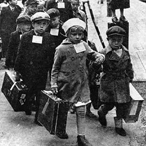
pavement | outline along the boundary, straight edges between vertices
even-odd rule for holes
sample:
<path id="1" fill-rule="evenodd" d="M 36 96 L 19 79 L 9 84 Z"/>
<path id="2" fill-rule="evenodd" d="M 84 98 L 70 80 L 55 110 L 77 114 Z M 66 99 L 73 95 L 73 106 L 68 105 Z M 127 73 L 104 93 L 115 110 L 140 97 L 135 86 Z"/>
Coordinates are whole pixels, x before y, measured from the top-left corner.
<path id="1" fill-rule="evenodd" d="M 55 136 L 50 134 L 43 126 L 39 126 L 34 123 L 34 113 L 28 117 L 24 112 L 14 112 L 14 111 L 3 94 L 4 93 L 0 92 L 0 146 L 76 146 L 76 138 L 77 134 L 76 127 L 76 118 L 75 114 L 68 114 L 67 125 L 67 132 L 69 136 L 69 139 L 65 140 L 60 139 Z M 114 122 L 113 118 L 115 115 L 115 109 L 109 112 L 107 116 L 107 121 L 108 123 L 106 128 L 102 128 L 98 120 L 98 117 L 93 119 L 86 117 L 86 136 L 87 138 L 93 146 L 146 146 L 146 86 L 145 82 L 137 82 L 133 84 L 144 99 L 141 112 L 140 113 L 138 122 L 132 123 L 124 123 L 124 127 L 127 133 L 127 137 L 123 137 L 116 134 L 114 130 Z M 2 85 L 5 71 L 7 70 L 2 67 L 4 64 L 4 60 L 0 60 L 0 90 Z M 97 111 L 92 107 L 91 109 L 93 113 L 97 115 Z M 93 35 L 90 35 L 90 38 L 94 38 L 91 40 L 96 40 L 93 32 Z M 97 5 L 97 0 L 90 0 L 93 5 L 95 1 Z M 93 13 L 94 11 L 96 9 L 93 9 Z M 91 20 L 88 21 L 91 22 Z"/>

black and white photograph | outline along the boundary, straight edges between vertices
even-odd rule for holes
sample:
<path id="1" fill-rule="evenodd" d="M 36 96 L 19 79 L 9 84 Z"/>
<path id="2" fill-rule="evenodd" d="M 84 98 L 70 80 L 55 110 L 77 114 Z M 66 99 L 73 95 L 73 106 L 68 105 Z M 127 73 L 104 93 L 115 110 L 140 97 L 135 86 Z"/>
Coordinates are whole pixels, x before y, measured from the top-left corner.
<path id="1" fill-rule="evenodd" d="M 146 0 L 0 0 L 0 146 L 146 146 Z"/>

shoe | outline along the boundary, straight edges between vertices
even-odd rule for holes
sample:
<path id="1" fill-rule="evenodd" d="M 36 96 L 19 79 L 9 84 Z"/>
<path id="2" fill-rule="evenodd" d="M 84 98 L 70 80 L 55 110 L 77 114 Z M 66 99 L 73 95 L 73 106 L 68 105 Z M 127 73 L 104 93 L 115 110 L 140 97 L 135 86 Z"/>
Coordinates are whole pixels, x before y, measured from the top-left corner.
<path id="1" fill-rule="evenodd" d="M 37 122 L 39 121 L 35 119 L 34 122 L 36 124 L 39 126 L 42 126 L 41 123 Z"/>
<path id="2" fill-rule="evenodd" d="M 115 16 L 116 17 L 112 17 L 112 21 L 113 23 L 117 23 L 118 22 L 118 18 Z"/>
<path id="3" fill-rule="evenodd" d="M 78 134 L 77 139 L 78 146 L 92 146 L 89 142 L 85 137 L 84 135 L 79 135 Z"/>
<path id="4" fill-rule="evenodd" d="M 119 18 L 119 22 L 123 21 L 127 21 L 125 17 L 126 16 L 122 16 Z"/>
<path id="5" fill-rule="evenodd" d="M 57 136 L 62 139 L 68 139 L 68 135 L 65 131 L 64 133 L 59 132 L 61 133 L 56 133 L 56 137 Z"/>
<path id="6" fill-rule="evenodd" d="M 99 110 L 98 113 L 99 117 L 99 121 L 102 126 L 106 127 L 107 125 L 106 117 L 101 114 Z"/>
<path id="7" fill-rule="evenodd" d="M 25 114 L 27 115 L 31 115 L 31 110 L 25 110 Z"/>
<path id="8" fill-rule="evenodd" d="M 116 133 L 122 136 L 126 136 L 127 135 L 125 130 L 122 128 L 115 128 Z"/>
<path id="9" fill-rule="evenodd" d="M 91 112 L 86 112 L 86 116 L 93 119 L 97 119 L 97 116 L 95 115 L 90 111 Z"/>

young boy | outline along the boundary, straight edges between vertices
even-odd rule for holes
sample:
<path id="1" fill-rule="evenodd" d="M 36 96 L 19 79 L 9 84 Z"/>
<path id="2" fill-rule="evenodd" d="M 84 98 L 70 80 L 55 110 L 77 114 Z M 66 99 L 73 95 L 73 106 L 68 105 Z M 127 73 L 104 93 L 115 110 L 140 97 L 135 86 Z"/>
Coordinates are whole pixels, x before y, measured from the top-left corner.
<path id="1" fill-rule="evenodd" d="M 6 57 L 6 53 L 8 48 L 8 43 L 10 36 L 11 33 L 16 30 L 16 20 L 19 15 L 21 11 L 21 9 L 17 4 L 17 0 L 8 0 L 9 5 L 7 7 L 3 7 L 2 12 L 1 10 L 0 21 L 0 30 L 2 41 L 2 54 L 4 59 Z"/>
<path id="2" fill-rule="evenodd" d="M 50 37 L 49 33 L 46 33 L 45 31 L 49 23 L 50 19 L 49 15 L 47 13 L 43 12 L 37 12 L 31 17 L 32 25 L 34 29 L 28 32 L 23 35 L 22 36 L 19 47 L 18 54 L 16 60 L 14 69 L 16 72 L 16 77 L 17 79 L 21 75 L 24 82 L 28 88 L 28 93 L 26 97 L 25 108 L 26 115 L 30 115 L 31 113 L 31 109 L 30 105 L 32 100 L 32 98 L 35 94 L 36 98 L 36 108 L 35 123 L 39 124 L 37 120 L 39 105 L 39 96 L 40 90 L 41 90 L 45 89 L 47 77 L 48 72 L 49 68 L 50 52 L 52 52 L 50 45 Z"/>
<path id="3" fill-rule="evenodd" d="M 116 109 L 116 116 L 118 116 L 114 118 L 115 122 L 115 132 L 122 136 L 126 136 L 126 133 L 122 125 L 122 121 L 125 114 L 125 112 L 130 101 L 129 84 L 129 82 L 131 82 L 133 78 L 133 71 L 129 52 L 128 51 L 122 44 L 123 43 L 123 39 L 126 33 L 125 30 L 118 26 L 114 26 L 110 28 L 109 28 L 106 33 L 108 38 L 109 46 L 106 48 L 105 53 L 105 60 L 103 64 L 103 74 L 101 78 L 100 87 L 99 93 L 101 102 L 103 103 L 100 107 L 98 111 L 99 118 L 99 122 L 100 122 L 102 126 L 107 126 L 106 115 L 108 112 L 114 108 L 115 105 Z"/>
<path id="4" fill-rule="evenodd" d="M 6 67 L 9 68 L 13 68 L 14 66 L 15 61 L 18 49 L 18 47 L 22 34 L 26 32 L 30 31 L 31 25 L 31 21 L 29 16 L 27 15 L 23 15 L 22 17 L 22 15 L 18 17 L 16 21 L 18 28 L 19 29 L 11 33 L 10 39 L 9 42 L 8 49 L 6 57 Z"/>
<path id="5" fill-rule="evenodd" d="M 77 140 L 79 146 L 91 146 L 91 145 L 87 140 L 85 137 L 85 126 L 86 128 L 85 119 L 85 108 L 87 103 L 89 103 L 90 99 L 90 92 L 88 82 L 88 71 L 86 65 L 86 58 L 90 59 L 94 61 L 98 64 L 102 63 L 104 60 L 104 55 L 101 54 L 93 51 L 87 44 L 86 42 L 82 41 L 83 33 L 85 29 L 86 25 L 83 21 L 77 18 L 72 18 L 67 21 L 63 24 L 63 28 L 65 32 L 67 35 L 67 37 L 56 49 L 54 60 L 54 62 L 51 74 L 51 85 L 52 91 L 56 94 L 62 99 L 68 101 L 71 105 L 71 107 L 74 103 L 76 109 L 77 133 L 78 133 Z M 68 136 L 65 130 L 65 128 L 63 132 L 62 130 L 62 135 L 56 135 L 62 138 L 68 138 Z"/>

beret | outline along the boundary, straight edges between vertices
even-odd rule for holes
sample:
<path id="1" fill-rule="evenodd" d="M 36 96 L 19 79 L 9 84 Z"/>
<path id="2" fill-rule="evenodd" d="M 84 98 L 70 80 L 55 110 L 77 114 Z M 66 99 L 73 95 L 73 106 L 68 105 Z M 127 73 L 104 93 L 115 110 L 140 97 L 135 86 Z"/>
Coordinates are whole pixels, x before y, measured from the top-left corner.
<path id="1" fill-rule="evenodd" d="M 45 12 L 36 12 L 35 14 L 31 16 L 31 21 L 35 21 L 44 20 L 48 20 L 49 21 L 50 20 L 50 16 Z"/>
<path id="2" fill-rule="evenodd" d="M 55 8 L 52 8 L 48 10 L 47 13 L 50 17 L 51 18 L 58 16 L 60 16 L 60 14 L 59 10 Z"/>
<path id="3" fill-rule="evenodd" d="M 18 16 L 18 18 L 16 20 L 16 22 L 17 24 L 25 22 L 30 22 L 31 23 L 30 17 L 27 15 L 22 15 Z"/>
<path id="4" fill-rule="evenodd" d="M 25 2 L 26 6 L 34 4 L 39 4 L 38 0 L 28 0 Z"/>
<path id="5" fill-rule="evenodd" d="M 126 31 L 122 28 L 119 26 L 113 26 L 109 28 L 106 33 L 107 36 L 112 36 L 116 35 L 125 36 L 126 35 Z"/>
<path id="6" fill-rule="evenodd" d="M 83 28 L 84 30 L 86 27 L 86 23 L 78 18 L 72 18 L 70 19 L 65 22 L 64 23 L 62 27 L 65 33 L 69 30 L 68 29 L 74 26 L 79 26 Z"/>

